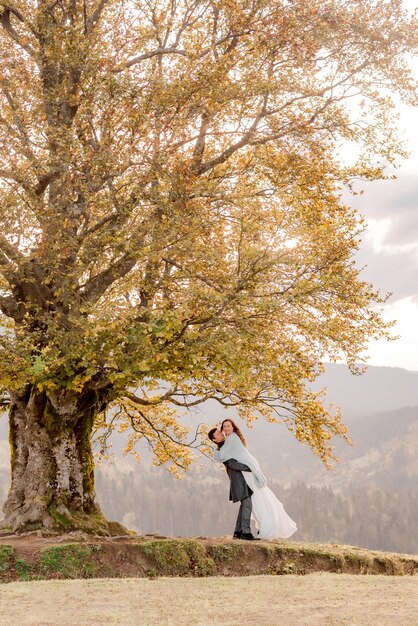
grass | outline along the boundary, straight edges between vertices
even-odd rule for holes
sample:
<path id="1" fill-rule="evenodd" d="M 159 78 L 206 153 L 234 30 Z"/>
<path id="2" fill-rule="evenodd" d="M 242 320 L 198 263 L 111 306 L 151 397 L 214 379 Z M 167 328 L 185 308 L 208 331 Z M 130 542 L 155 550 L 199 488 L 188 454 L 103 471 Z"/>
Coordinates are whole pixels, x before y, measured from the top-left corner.
<path id="1" fill-rule="evenodd" d="M 364 550 L 350 546 L 292 543 L 284 541 L 271 543 L 208 539 L 159 539 L 124 538 L 120 537 L 116 540 L 95 538 L 95 543 L 89 541 L 45 546 L 44 541 L 31 537 L 22 537 L 13 541 L 13 545 L 0 545 L 0 581 L 63 578 L 70 579 L 100 577 L 189 577 L 307 574 L 317 572 L 325 572 L 358 574 L 411 575 L 418 573 L 418 556 Z"/>
<path id="2" fill-rule="evenodd" d="M 215 563 L 210 557 L 206 556 L 203 546 L 196 542 L 191 540 L 175 540 L 171 541 L 161 540 L 146 542 L 143 547 L 144 553 L 149 560 L 151 565 L 148 571 L 149 577 L 153 577 L 158 574 L 168 576 L 173 575 L 180 576 L 184 575 L 207 576 L 215 573 Z"/>
<path id="3" fill-rule="evenodd" d="M 11 561 L 14 554 L 14 551 L 12 547 L 8 545 L 0 545 L 0 572 L 4 572 L 8 570 L 10 566 Z"/>
<path id="4" fill-rule="evenodd" d="M 51 572 L 59 575 L 64 578 L 74 579 L 77 578 L 90 578 L 94 576 L 96 572 L 96 568 L 91 558 L 95 546 L 89 545 L 82 546 L 78 545 L 67 545 L 65 546 L 57 546 L 43 551 L 41 557 L 38 567 L 40 573 L 47 573 Z"/>
<path id="5" fill-rule="evenodd" d="M 16 559 L 15 565 L 16 571 L 18 575 L 20 581 L 28 581 L 33 579 L 34 577 L 31 572 L 32 568 L 30 563 L 29 563 L 23 559 Z"/>
<path id="6" fill-rule="evenodd" d="M 243 545 L 236 543 L 234 544 L 226 544 L 212 545 L 210 548 L 210 553 L 212 557 L 217 563 L 224 562 L 230 562 L 235 560 L 241 556 L 243 552 Z"/>

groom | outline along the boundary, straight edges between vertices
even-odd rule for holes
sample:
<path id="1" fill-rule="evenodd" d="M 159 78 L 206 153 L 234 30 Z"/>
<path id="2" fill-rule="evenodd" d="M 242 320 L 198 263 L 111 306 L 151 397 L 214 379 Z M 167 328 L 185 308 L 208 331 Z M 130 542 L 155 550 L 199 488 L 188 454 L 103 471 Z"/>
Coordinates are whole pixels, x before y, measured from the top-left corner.
<path id="1" fill-rule="evenodd" d="M 252 503 L 251 499 L 252 491 L 247 484 L 242 474 L 243 471 L 251 471 L 249 467 L 233 459 L 229 459 L 224 462 L 230 481 L 230 491 L 229 500 L 233 502 L 241 502 L 236 522 L 235 530 L 233 536 L 234 539 L 256 540 L 252 533 L 250 523 L 252 507 Z M 212 442 L 216 443 L 219 449 L 224 445 L 225 438 L 222 432 L 217 428 L 212 428 L 208 433 L 208 437 Z"/>

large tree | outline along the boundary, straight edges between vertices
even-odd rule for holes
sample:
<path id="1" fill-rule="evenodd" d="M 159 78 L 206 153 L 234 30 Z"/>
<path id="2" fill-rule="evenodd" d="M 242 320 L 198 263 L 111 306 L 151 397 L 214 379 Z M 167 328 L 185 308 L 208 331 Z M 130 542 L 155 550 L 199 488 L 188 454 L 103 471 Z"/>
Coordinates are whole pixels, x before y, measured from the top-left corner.
<path id="1" fill-rule="evenodd" d="M 353 366 L 370 339 L 388 332 L 376 308 L 380 295 L 362 280 L 352 259 L 362 232 L 361 218 L 340 199 L 355 178 L 377 179 L 401 149 L 397 143 L 391 93 L 412 104 L 417 100 L 407 64 L 417 47 L 417 23 L 402 11 L 401 0 L 47 0 L 0 0 L 0 304 L 1 310 L 0 381 L 4 402 L 9 402 L 11 484 L 2 525 L 18 530 L 51 526 L 107 529 L 95 498 L 91 438 L 96 425 L 105 425 L 107 410 L 113 406 L 112 420 L 131 430 L 128 448 L 144 437 L 155 450 L 159 463 L 187 467 L 191 457 L 186 432 L 174 411 L 212 398 L 237 409 L 242 417 L 284 420 L 295 435 L 328 461 L 331 436 L 346 433 L 338 414 L 331 415 L 309 388 L 324 360 L 344 357 Z M 344 146 L 356 145 L 358 159 L 349 164 L 337 155 Z"/>

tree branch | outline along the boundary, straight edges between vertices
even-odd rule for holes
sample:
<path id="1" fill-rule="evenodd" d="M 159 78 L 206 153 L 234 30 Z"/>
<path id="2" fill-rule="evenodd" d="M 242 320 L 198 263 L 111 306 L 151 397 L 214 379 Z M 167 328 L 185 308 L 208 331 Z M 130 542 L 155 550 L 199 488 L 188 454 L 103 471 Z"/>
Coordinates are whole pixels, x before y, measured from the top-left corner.
<path id="1" fill-rule="evenodd" d="M 38 183 L 34 189 L 35 196 L 41 196 L 45 191 L 50 184 L 56 179 L 60 172 L 60 169 L 54 168 L 42 176 L 38 178 Z"/>
<path id="2" fill-rule="evenodd" d="M 176 45 L 167 48 L 161 47 L 154 50 L 137 56 L 114 68 L 112 72 L 117 73 L 123 71 L 142 61 L 159 55 L 172 54 L 176 54 L 188 58 L 192 57 L 186 50 L 178 49 Z M 218 40 L 213 44 L 203 49 L 197 56 L 197 58 L 202 58 L 208 54 L 217 47 L 226 41 L 231 40 L 231 43 L 226 52 L 229 53 L 237 44 L 239 38 L 251 32 L 252 31 L 245 31 L 241 33 L 230 33 Z"/>
<path id="3" fill-rule="evenodd" d="M 198 136 L 195 145 L 193 155 L 194 166 L 197 170 L 201 166 L 203 155 L 205 149 L 206 137 L 207 130 L 209 123 L 209 116 L 207 112 L 203 112 L 201 119 L 201 123 Z"/>
<path id="4" fill-rule="evenodd" d="M 230 146 L 219 155 L 206 163 L 202 164 L 196 171 L 196 175 L 201 175 L 212 169 L 217 165 L 224 163 L 229 157 L 241 148 L 249 144 L 252 138 L 256 133 L 259 122 L 266 116 L 267 109 L 268 93 L 263 98 L 263 104 L 259 113 L 248 130 L 240 140 Z"/>
<path id="5" fill-rule="evenodd" d="M 12 112 L 12 120 L 16 127 L 21 144 L 22 144 L 25 156 L 32 162 L 37 162 L 33 152 L 30 139 L 26 129 L 24 121 L 18 109 L 18 106 L 15 101 L 12 94 L 8 88 L 8 81 L 0 76 L 0 87 L 9 105 Z M 10 130 L 14 127 L 7 124 L 7 125 Z M 15 132 L 14 128 L 12 132 Z"/>
<path id="6" fill-rule="evenodd" d="M 25 16 L 15 7 L 13 7 L 9 5 L 4 2 L 0 2 L 0 6 L 5 10 L 3 11 L 8 11 L 15 16 L 18 20 L 26 25 L 34 35 L 38 38 L 38 33 L 31 22 L 25 18 Z"/>
<path id="7" fill-rule="evenodd" d="M 24 40 L 13 27 L 10 21 L 10 15 L 12 14 L 21 22 L 26 24 L 26 21 L 21 13 L 16 9 L 4 4 L 0 4 L 0 7 L 3 7 L 3 10 L 0 16 L 0 22 L 4 29 L 15 42 L 33 58 L 36 59 L 37 55 L 33 47 Z"/>
<path id="8" fill-rule="evenodd" d="M 175 54 L 187 57 L 187 53 L 183 50 L 179 50 L 174 47 L 169 48 L 159 48 L 155 50 L 139 55 L 119 66 L 113 69 L 113 72 L 116 73 L 123 71 L 144 60 L 149 59 L 156 56 L 168 54 Z"/>
<path id="9" fill-rule="evenodd" d="M 22 253 L 2 235 L 0 235 L 0 250 L 7 258 L 10 263 L 12 261 L 20 265 L 26 261 L 26 259 Z"/>
<path id="10" fill-rule="evenodd" d="M 0 178 L 2 178 L 8 180 L 13 181 L 22 187 L 25 191 L 30 192 L 32 191 L 30 185 L 26 183 L 23 179 L 12 172 L 10 171 L 0 169 Z"/>
<path id="11" fill-rule="evenodd" d="M 22 321 L 24 314 L 24 305 L 21 303 L 18 304 L 15 299 L 11 296 L 0 297 L 0 309 L 4 315 L 17 321 Z"/>
<path id="12" fill-rule="evenodd" d="M 172 266 L 182 270 L 191 277 L 194 277 L 203 282 L 213 289 L 219 293 L 223 293 L 223 291 L 209 279 L 203 275 L 199 273 L 193 273 L 189 270 L 174 260 L 166 257 L 165 256 L 162 260 Z"/>
<path id="13" fill-rule="evenodd" d="M 99 21 L 102 14 L 105 8 L 109 1 L 110 0 L 100 0 L 99 4 L 93 14 L 89 17 L 85 18 L 85 29 L 87 33 L 91 32 Z"/>
<path id="14" fill-rule="evenodd" d="M 127 274 L 132 270 L 136 263 L 137 258 L 126 254 L 112 265 L 102 272 L 95 276 L 89 281 L 86 284 L 81 294 L 82 300 L 92 303 L 98 300 L 110 285 Z"/>

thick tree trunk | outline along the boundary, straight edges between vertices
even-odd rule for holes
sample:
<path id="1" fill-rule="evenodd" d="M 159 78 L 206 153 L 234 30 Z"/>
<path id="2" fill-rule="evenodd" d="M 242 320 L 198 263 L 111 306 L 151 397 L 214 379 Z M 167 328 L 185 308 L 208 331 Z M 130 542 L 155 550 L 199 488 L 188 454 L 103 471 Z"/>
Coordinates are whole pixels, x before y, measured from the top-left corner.
<path id="1" fill-rule="evenodd" d="M 92 425 L 99 406 L 99 397 L 91 391 L 81 396 L 64 392 L 47 394 L 28 389 L 24 394 L 11 393 L 12 402 L 9 419 L 9 427 L 11 454 L 11 486 L 3 509 L 5 516 L 0 526 L 18 532 L 42 528 L 64 531 L 80 528 L 86 531 L 110 534 L 113 526 L 105 520 L 96 501 L 94 485 L 94 465 L 91 444 Z M 113 524 L 115 530 L 120 533 L 123 528 Z"/>

